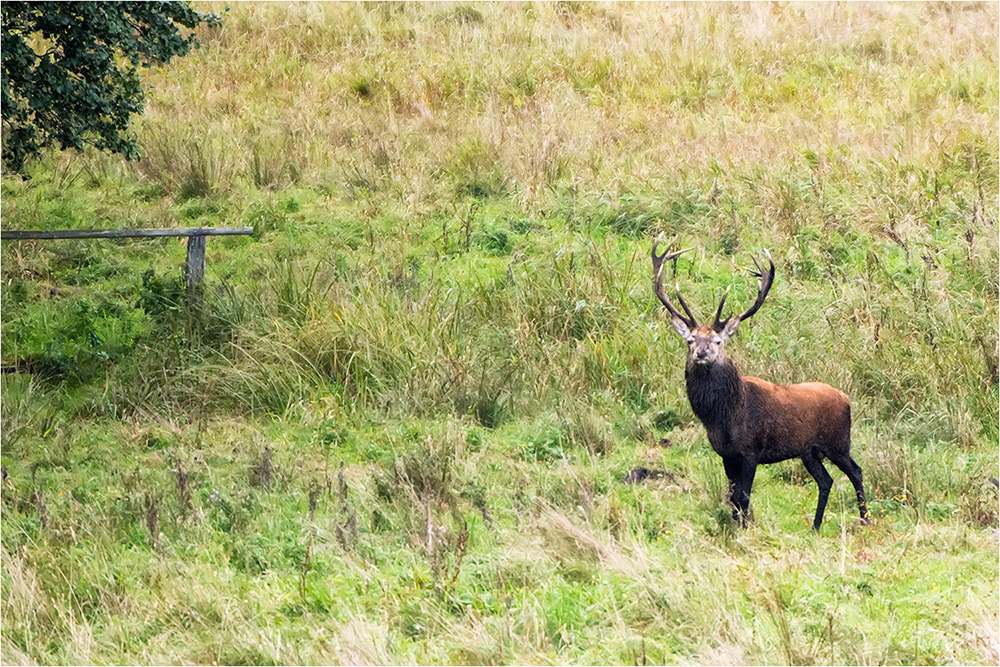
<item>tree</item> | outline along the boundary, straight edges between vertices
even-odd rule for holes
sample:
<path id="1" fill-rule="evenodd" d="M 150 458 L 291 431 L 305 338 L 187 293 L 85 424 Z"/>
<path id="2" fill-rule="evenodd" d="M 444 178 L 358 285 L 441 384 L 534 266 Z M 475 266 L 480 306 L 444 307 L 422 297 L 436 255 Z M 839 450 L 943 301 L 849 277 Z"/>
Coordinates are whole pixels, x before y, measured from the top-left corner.
<path id="1" fill-rule="evenodd" d="M 183 36 L 179 31 L 181 27 L 192 30 L 202 23 L 219 25 L 219 15 L 195 12 L 187 2 L 5 2 L 1 3 L 0 51 L 2 55 L 2 161 L 13 172 L 23 173 L 26 161 L 47 147 L 81 149 L 87 144 L 133 159 L 139 157 L 135 137 L 129 131 L 130 117 L 143 111 L 145 98 L 139 68 L 167 62 L 174 56 L 185 56 L 197 44 L 193 31 Z"/>

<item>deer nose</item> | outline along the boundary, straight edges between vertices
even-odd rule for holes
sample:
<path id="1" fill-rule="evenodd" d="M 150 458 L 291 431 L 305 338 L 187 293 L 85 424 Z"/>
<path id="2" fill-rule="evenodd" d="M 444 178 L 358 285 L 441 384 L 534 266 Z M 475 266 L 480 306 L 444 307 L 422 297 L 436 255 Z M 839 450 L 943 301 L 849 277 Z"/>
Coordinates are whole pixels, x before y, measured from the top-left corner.
<path id="1" fill-rule="evenodd" d="M 708 355 L 708 351 L 704 349 L 697 351 L 696 355 L 698 359 L 705 359 Z"/>

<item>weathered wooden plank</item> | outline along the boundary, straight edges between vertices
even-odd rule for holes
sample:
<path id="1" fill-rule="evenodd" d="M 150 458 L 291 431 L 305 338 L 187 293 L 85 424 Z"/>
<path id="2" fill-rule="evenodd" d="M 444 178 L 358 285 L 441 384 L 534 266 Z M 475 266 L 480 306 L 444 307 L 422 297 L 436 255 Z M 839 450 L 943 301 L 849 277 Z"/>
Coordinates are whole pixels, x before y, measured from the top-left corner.
<path id="1" fill-rule="evenodd" d="M 253 235 L 253 227 L 220 227 L 218 228 L 184 228 L 162 229 L 122 229 L 86 230 L 0 230 L 0 239 L 5 240 L 66 239 L 114 238 L 173 237 L 195 237 L 233 235 Z"/>

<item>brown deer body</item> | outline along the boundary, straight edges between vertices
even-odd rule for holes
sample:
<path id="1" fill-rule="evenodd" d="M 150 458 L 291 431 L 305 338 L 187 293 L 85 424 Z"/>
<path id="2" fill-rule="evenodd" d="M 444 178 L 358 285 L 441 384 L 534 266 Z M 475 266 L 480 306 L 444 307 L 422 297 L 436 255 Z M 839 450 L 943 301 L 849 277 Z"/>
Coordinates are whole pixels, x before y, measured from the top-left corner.
<path id="1" fill-rule="evenodd" d="M 740 322 L 755 314 L 765 299 L 773 281 L 775 268 L 769 257 L 770 270 L 766 273 L 754 257 L 760 284 L 756 302 L 741 316 L 720 319 L 726 296 L 722 297 L 712 326 L 700 326 L 679 294 L 678 299 L 687 316 L 681 315 L 666 296 L 662 284 L 663 264 L 683 252 L 656 254 L 657 241 L 652 250 L 655 293 L 670 313 L 673 327 L 688 345 L 685 375 L 688 398 L 694 413 L 705 426 L 711 446 L 722 457 L 730 488 L 733 516 L 745 526 L 751 515 L 749 500 L 757 466 L 799 457 L 818 484 L 819 494 L 813 529 L 820 529 L 833 480 L 822 463 L 826 457 L 845 473 L 855 487 L 861 520 L 868 521 L 861 469 L 851 457 L 851 416 L 849 398 L 842 392 L 824 383 L 777 385 L 755 377 L 743 377 L 725 353 L 724 344 L 737 330 Z"/>

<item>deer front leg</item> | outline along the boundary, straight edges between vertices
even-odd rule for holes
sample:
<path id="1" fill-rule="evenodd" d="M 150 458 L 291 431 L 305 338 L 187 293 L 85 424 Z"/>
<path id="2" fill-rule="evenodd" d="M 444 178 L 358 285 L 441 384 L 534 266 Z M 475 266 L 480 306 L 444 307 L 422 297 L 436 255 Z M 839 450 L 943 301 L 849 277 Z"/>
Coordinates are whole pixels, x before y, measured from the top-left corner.
<path id="1" fill-rule="evenodd" d="M 749 504 L 749 500 L 756 470 L 756 462 L 739 455 L 723 458 L 724 465 L 730 484 L 730 500 L 733 506 L 733 519 L 739 521 L 742 527 L 746 527 L 752 516 Z"/>
<path id="2" fill-rule="evenodd" d="M 742 466 L 740 459 L 736 457 L 723 457 L 724 468 L 729 482 L 728 491 L 730 501 L 733 506 L 732 515 L 734 520 L 738 520 L 738 511 L 736 507 L 735 495 Z"/>

